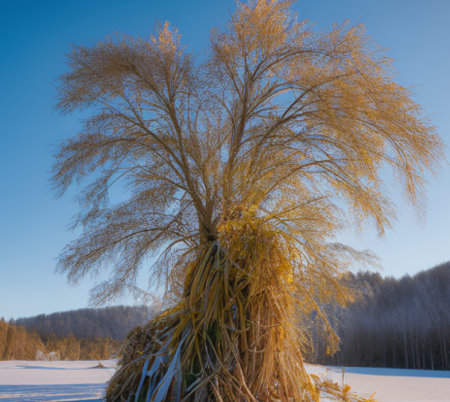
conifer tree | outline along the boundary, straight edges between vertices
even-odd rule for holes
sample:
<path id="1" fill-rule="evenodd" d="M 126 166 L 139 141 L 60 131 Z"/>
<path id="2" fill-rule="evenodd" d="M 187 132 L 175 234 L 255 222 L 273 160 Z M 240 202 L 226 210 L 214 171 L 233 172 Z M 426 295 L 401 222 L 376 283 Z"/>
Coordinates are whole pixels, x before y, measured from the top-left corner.
<path id="1" fill-rule="evenodd" d="M 369 38 L 363 26 L 336 25 L 328 32 L 316 32 L 307 21 L 298 21 L 291 9 L 291 1 L 260 0 L 238 5 L 226 28 L 211 30 L 209 54 L 197 57 L 187 52 L 177 31 L 167 23 L 158 26 L 149 40 L 119 34 L 89 47 L 76 45 L 68 56 L 69 71 L 60 78 L 58 111 L 66 113 L 89 108 L 92 112 L 80 134 L 62 143 L 54 169 L 54 180 L 59 196 L 75 181 L 86 183 L 78 198 L 82 208 L 72 227 L 84 227 L 82 235 L 62 252 L 57 270 L 75 284 L 87 274 L 95 274 L 110 266 L 112 278 L 93 289 L 92 300 L 98 303 L 120 296 L 124 291 L 136 291 L 135 279 L 146 257 L 158 257 L 149 274 L 153 283 L 166 285 L 165 311 L 129 335 L 122 354 L 121 367 L 109 384 L 106 400 L 195 401 L 294 401 L 319 400 L 318 391 L 303 367 L 303 353 L 308 344 L 309 318 L 314 317 L 328 340 L 328 352 L 335 350 L 337 338 L 320 306 L 333 300 L 345 306 L 353 297 L 340 278 L 354 263 L 376 263 L 375 255 L 336 243 L 336 236 L 351 225 L 360 231 L 372 225 L 381 237 L 392 225 L 396 212 L 386 192 L 381 169 L 390 168 L 403 188 L 406 200 L 421 212 L 427 172 L 436 172 L 443 157 L 442 142 L 429 120 L 422 117 L 422 109 L 411 100 L 409 90 L 393 82 L 394 69 L 384 50 Z M 109 189 L 116 183 L 125 183 L 130 192 L 128 200 L 112 206 L 108 201 Z"/>

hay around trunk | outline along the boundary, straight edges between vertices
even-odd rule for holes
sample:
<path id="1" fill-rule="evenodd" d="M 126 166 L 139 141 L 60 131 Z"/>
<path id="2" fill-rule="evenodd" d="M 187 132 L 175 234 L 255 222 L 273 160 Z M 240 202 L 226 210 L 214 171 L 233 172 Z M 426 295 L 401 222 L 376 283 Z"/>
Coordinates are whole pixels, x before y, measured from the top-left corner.
<path id="1" fill-rule="evenodd" d="M 119 369 L 109 384 L 106 395 L 107 402 L 126 401 L 193 401 L 259 401 L 263 402 L 318 401 L 325 384 L 313 380 L 306 372 L 303 363 L 302 347 L 307 343 L 307 334 L 296 318 L 298 309 L 308 314 L 313 305 L 306 293 L 303 299 L 294 297 L 293 278 L 295 271 L 289 251 L 289 243 L 278 233 L 255 217 L 228 222 L 223 228 L 221 241 L 211 242 L 187 269 L 184 297 L 178 304 L 129 334 L 123 348 Z"/>

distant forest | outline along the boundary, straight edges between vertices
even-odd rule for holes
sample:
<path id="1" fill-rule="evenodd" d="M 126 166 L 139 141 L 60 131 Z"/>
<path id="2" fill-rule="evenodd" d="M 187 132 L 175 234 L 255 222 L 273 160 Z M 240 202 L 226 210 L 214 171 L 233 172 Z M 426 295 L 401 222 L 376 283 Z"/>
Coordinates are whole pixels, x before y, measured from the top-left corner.
<path id="1" fill-rule="evenodd" d="M 43 314 L 27 318 L 20 318 L 15 321 L 16 324 L 24 326 L 29 331 L 34 331 L 40 334 L 45 335 L 54 334 L 59 337 L 67 336 L 71 334 L 78 338 L 107 337 L 119 341 L 123 341 L 128 333 L 131 329 L 148 321 L 154 313 L 154 308 L 145 306 L 112 306 L 98 309 L 89 308 L 49 314 Z"/>
<path id="2" fill-rule="evenodd" d="M 47 315 L 43 314 L 33 317 L 7 321 L 0 319 L 0 360 L 34 360 L 38 359 L 85 360 L 101 360 L 108 359 L 119 350 L 121 344 L 129 330 L 144 323 L 152 316 L 154 309 L 150 307 L 112 306 L 98 309 L 87 308 L 74 311 L 60 312 Z"/>
<path id="3" fill-rule="evenodd" d="M 4 319 L 0 319 L 0 360 L 103 360 L 108 359 L 119 350 L 121 343 L 110 338 L 105 338 L 97 337 L 76 339 L 72 334 L 62 337 L 58 337 L 54 334 L 46 335 L 41 335 L 33 331 L 27 331 L 24 326 L 15 325 L 13 320 L 7 323 Z"/>
<path id="4" fill-rule="evenodd" d="M 450 262 L 411 276 L 401 278 L 385 277 L 373 272 L 361 272 L 345 278 L 357 289 L 360 295 L 348 309 L 341 309 L 331 305 L 325 306 L 328 314 L 334 317 L 333 324 L 341 340 L 340 351 L 333 356 L 327 355 L 325 340 L 313 331 L 313 351 L 308 358 L 309 362 L 330 365 L 446 370 L 450 370 Z M 0 320 L 0 360 L 20 359 L 34 360 L 38 348 L 44 353 L 59 352 L 62 359 L 79 360 L 108 359 L 119 347 L 129 330 L 148 321 L 154 313 L 153 307 L 136 307 L 114 306 L 97 309 L 83 309 L 19 319 L 10 322 L 9 329 L 7 323 Z"/>
<path id="5" fill-rule="evenodd" d="M 383 278 L 379 273 L 367 272 L 351 275 L 348 279 L 363 293 L 347 310 L 339 309 L 333 306 L 326 306 L 335 319 L 335 327 L 341 340 L 340 351 L 333 356 L 326 356 L 326 346 L 320 337 L 315 336 L 314 343 L 315 348 L 312 360 L 319 364 L 351 366 L 444 370 L 450 370 L 450 262 L 411 276 L 405 276 L 400 279 L 389 277 Z"/>

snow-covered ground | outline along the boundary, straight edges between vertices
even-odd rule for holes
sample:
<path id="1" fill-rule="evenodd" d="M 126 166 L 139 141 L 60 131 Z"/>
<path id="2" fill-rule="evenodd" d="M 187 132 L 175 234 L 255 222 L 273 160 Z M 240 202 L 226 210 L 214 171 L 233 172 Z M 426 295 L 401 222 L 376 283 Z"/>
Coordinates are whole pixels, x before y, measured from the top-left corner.
<path id="1" fill-rule="evenodd" d="M 28 401 L 32 402 L 49 401 L 101 401 L 101 397 L 107 383 L 114 373 L 116 361 L 101 361 L 106 368 L 95 368 L 99 361 L 0 361 L 0 401 Z"/>
<path id="2" fill-rule="evenodd" d="M 345 368 L 345 383 L 351 386 L 351 392 L 368 397 L 375 393 L 374 399 L 381 402 L 450 402 L 450 371 L 440 371 L 397 369 L 367 368 Z M 317 366 L 307 365 L 307 369 L 310 374 L 325 374 L 325 367 L 321 366 Z M 329 376 L 333 381 L 341 385 L 342 381 L 342 374 L 331 370 Z"/>
<path id="3" fill-rule="evenodd" d="M 9 401 L 28 401 L 32 402 L 49 401 L 101 401 L 101 396 L 107 382 L 114 372 L 116 361 L 102 361 L 106 368 L 94 368 L 98 365 L 98 361 L 64 361 L 52 362 L 30 361 L 0 361 L 0 402 Z M 376 391 L 375 400 L 382 402 L 450 402 L 450 371 L 436 371 L 360 368 L 346 368 L 346 383 L 352 387 L 351 391 L 368 397 Z M 307 371 L 313 374 L 325 374 L 325 368 L 321 366 L 315 366 L 307 365 Z M 342 381 L 342 374 L 332 371 L 329 377 L 340 385 Z"/>

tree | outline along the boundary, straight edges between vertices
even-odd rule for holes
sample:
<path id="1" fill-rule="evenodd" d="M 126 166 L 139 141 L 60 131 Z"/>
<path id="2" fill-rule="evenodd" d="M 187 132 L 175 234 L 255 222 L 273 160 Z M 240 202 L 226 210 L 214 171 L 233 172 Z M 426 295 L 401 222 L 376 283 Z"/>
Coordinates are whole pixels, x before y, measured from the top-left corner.
<path id="1" fill-rule="evenodd" d="M 6 346 L 6 342 L 8 329 L 8 325 L 3 317 L 1 317 L 0 320 L 0 357 L 1 361 L 3 359 L 4 351 Z"/>
<path id="2" fill-rule="evenodd" d="M 429 120 L 421 117 L 421 108 L 411 100 L 409 90 L 393 82 L 394 69 L 384 50 L 367 36 L 363 26 L 335 25 L 330 32 L 315 32 L 307 21 L 298 21 L 290 9 L 291 1 L 261 0 L 238 5 L 226 29 L 212 29 L 208 55 L 188 54 L 177 31 L 167 23 L 159 25 L 150 40 L 118 34 L 90 47 L 74 46 L 68 57 L 69 72 L 61 76 L 57 109 L 63 113 L 89 109 L 94 113 L 85 120 L 84 131 L 62 143 L 54 169 L 54 183 L 60 197 L 74 181 L 86 183 L 77 197 L 82 209 L 72 226 L 84 228 L 83 234 L 61 253 L 57 270 L 75 284 L 88 273 L 94 275 L 111 266 L 112 278 L 93 289 L 92 300 L 96 304 L 119 296 L 125 291 L 136 291 L 135 278 L 147 256 L 157 258 L 150 271 L 151 284 L 166 284 L 166 311 L 129 335 L 122 354 L 122 367 L 109 384 L 106 400 L 148 395 L 152 401 L 173 400 L 279 401 L 317 399 L 317 393 L 303 366 L 302 352 L 308 345 L 309 318 L 313 316 L 329 339 L 328 352 L 335 350 L 337 338 L 320 306 L 335 299 L 344 306 L 353 297 L 340 278 L 353 263 L 376 263 L 376 257 L 369 251 L 359 252 L 336 242 L 336 234 L 352 225 L 359 231 L 370 225 L 382 236 L 395 219 L 395 209 L 385 191 L 381 168 L 390 167 L 404 190 L 406 200 L 421 212 L 425 183 L 424 172 L 436 172 L 443 157 L 442 142 Z M 108 202 L 109 189 L 117 183 L 129 189 L 129 200 L 113 205 Z"/>
<path id="3" fill-rule="evenodd" d="M 3 353 L 2 360 L 9 360 L 14 359 L 14 350 L 15 332 L 14 323 L 13 319 L 11 319 L 7 327 L 5 346 Z"/>
<path id="4" fill-rule="evenodd" d="M 343 309 L 333 304 L 326 309 L 339 320 L 335 328 L 340 340 L 340 351 L 332 357 L 325 354 L 320 339 L 314 338 L 314 359 L 320 364 L 335 364 L 340 361 L 346 366 L 386 367 L 401 368 L 415 368 L 437 370 L 445 370 L 447 366 L 448 350 L 450 343 L 446 336 L 449 332 L 448 310 L 450 290 L 450 263 L 445 263 L 431 269 L 420 272 L 412 277 L 407 275 L 400 279 L 389 277 L 383 278 L 378 273 L 368 272 L 360 272 L 356 275 L 349 274 L 346 279 L 353 287 L 367 289 L 360 299 L 352 303 L 349 308 Z"/>

